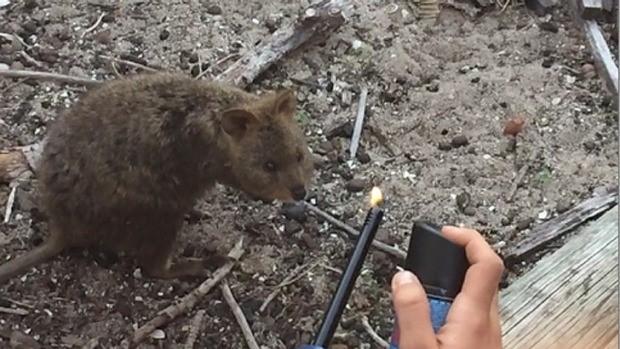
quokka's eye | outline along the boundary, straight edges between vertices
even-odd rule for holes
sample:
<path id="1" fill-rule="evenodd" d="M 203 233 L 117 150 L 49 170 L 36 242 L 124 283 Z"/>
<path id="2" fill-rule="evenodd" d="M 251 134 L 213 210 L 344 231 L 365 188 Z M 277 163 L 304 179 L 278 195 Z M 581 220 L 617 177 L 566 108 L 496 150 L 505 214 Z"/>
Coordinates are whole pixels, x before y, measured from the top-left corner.
<path id="1" fill-rule="evenodd" d="M 271 161 L 266 161 L 264 165 L 265 170 L 269 172 L 273 172 L 277 169 L 276 168 L 275 164 Z"/>

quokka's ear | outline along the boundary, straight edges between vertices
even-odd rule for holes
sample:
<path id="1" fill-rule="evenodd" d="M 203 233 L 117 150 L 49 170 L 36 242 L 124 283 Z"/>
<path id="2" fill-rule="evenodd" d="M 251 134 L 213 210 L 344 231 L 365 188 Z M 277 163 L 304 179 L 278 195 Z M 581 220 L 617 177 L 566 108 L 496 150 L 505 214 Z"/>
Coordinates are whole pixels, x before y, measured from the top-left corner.
<path id="1" fill-rule="evenodd" d="M 245 109 L 237 108 L 224 111 L 222 117 L 221 122 L 221 126 L 224 131 L 231 136 L 237 139 L 242 138 L 245 134 L 248 129 L 258 123 L 258 118 L 251 112 Z"/>
<path id="2" fill-rule="evenodd" d="M 296 114 L 297 102 L 296 96 L 292 90 L 288 89 L 284 89 L 277 92 L 275 100 L 275 113 L 277 114 L 284 115 L 292 117 Z"/>

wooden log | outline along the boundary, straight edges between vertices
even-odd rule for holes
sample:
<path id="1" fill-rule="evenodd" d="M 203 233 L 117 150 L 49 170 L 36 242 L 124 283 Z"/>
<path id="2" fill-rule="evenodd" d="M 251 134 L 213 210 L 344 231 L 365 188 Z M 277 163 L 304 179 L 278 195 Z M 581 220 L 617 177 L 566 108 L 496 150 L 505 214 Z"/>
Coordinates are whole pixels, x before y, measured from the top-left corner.
<path id="1" fill-rule="evenodd" d="M 510 265 L 539 250 L 549 243 L 559 238 L 582 224 L 606 211 L 618 202 L 618 194 L 614 192 L 599 196 L 595 196 L 583 202 L 562 214 L 541 224 L 531 230 L 527 238 L 514 247 L 506 249 L 503 255 L 506 264 Z"/>
<path id="2" fill-rule="evenodd" d="M 578 0 L 570 0 L 568 5 L 572 8 L 574 19 L 582 29 L 586 37 L 586 40 L 591 50 L 598 73 L 604 81 L 608 91 L 613 97 L 615 108 L 618 108 L 619 102 L 618 91 L 618 68 L 606 42 L 600 26 L 594 20 L 583 20 L 579 14 L 579 9 Z"/>
<path id="3" fill-rule="evenodd" d="M 323 0 L 306 8 L 303 13 L 294 24 L 280 29 L 273 33 L 271 39 L 255 48 L 251 49 L 215 79 L 226 81 L 238 86 L 245 86 L 253 81 L 270 66 L 292 51 L 311 41 L 323 40 L 344 23 L 346 10 L 350 5 L 348 0 Z"/>
<path id="4" fill-rule="evenodd" d="M 603 0 L 579 0 L 578 5 L 579 13 L 582 19 L 587 20 L 602 20 L 605 16 L 603 4 Z"/>
<path id="5" fill-rule="evenodd" d="M 616 206 L 572 238 L 558 251 L 545 257 L 531 270 L 517 280 L 500 294 L 500 314 L 502 322 L 503 349 L 546 349 L 617 348 L 618 338 L 618 207 Z"/>

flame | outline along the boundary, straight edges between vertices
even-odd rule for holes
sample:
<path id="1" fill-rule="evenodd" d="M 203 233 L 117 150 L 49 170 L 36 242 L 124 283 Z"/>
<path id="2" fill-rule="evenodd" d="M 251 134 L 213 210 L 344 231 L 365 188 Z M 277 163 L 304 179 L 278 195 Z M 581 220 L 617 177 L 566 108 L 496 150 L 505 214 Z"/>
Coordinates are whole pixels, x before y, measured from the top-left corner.
<path id="1" fill-rule="evenodd" d="M 371 206 L 375 207 L 381 205 L 383 201 L 383 195 L 381 191 L 378 187 L 373 187 L 371 191 L 370 198 L 370 200 Z"/>

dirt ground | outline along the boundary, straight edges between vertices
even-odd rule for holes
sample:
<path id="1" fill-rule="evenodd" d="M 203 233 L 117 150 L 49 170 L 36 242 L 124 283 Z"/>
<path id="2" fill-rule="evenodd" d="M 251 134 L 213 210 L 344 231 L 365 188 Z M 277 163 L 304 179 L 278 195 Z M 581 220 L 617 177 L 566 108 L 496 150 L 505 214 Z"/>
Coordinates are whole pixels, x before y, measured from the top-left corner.
<path id="1" fill-rule="evenodd" d="M 479 9 L 467 1 L 445 1 L 437 25 L 427 28 L 414 17 L 415 8 L 406 1 L 370 1 L 356 1 L 348 23 L 321 45 L 310 46 L 288 57 L 260 77 L 250 89 L 293 87 L 298 92 L 300 118 L 319 161 L 311 201 L 324 210 L 356 227 L 362 223 L 371 186 L 378 185 L 385 195 L 386 216 L 376 238 L 406 251 L 411 224 L 417 219 L 470 226 L 480 230 L 497 250 L 519 244 L 532 228 L 595 193 L 618 183 L 618 116 L 593 69 L 591 56 L 578 29 L 573 25 L 567 8 L 557 8 L 550 17 L 537 17 L 516 1 L 504 11 Z M 0 10 L 0 32 L 19 35 L 29 47 L 0 38 L 0 63 L 15 69 L 41 70 L 100 79 L 115 79 L 114 69 L 127 76 L 138 71 L 120 64 L 113 68 L 101 55 L 120 57 L 161 69 L 196 75 L 207 68 L 215 76 L 235 60 L 225 58 L 267 39 L 272 31 L 292 21 L 308 1 L 129 1 L 119 2 L 63 0 L 53 1 L 12 1 Z M 226 253 L 243 235 L 247 253 L 227 280 L 249 322 L 258 342 L 266 348 L 292 348 L 313 338 L 353 242 L 315 216 L 255 202 L 229 189 L 218 187 L 199 204 L 202 215 L 190 216 L 183 231 L 178 253 L 197 256 L 209 249 Z M 47 348 L 69 348 L 98 343 L 98 348 L 114 348 L 162 309 L 197 286 L 198 282 L 148 280 L 127 260 L 110 258 L 94 252 L 72 251 L 0 286 L 0 306 L 27 309 L 27 315 L 0 314 L 1 332 L 21 331 Z M 69 106 L 85 91 L 82 87 L 45 82 L 0 80 L 0 147 L 30 144 L 41 139 L 60 110 Z M 365 314 L 379 335 L 387 339 L 393 324 L 388 284 L 399 262 L 386 254 L 371 250 L 334 341 L 338 348 L 379 348 L 363 328 L 359 317 Z M 174 348 L 186 342 L 191 318 L 201 308 L 207 313 L 195 347 L 245 348 L 243 337 L 229 308 L 216 288 L 192 312 L 161 329 L 160 337 L 148 339 L 143 348 Z M 0 260 L 8 260 L 40 243 L 47 231 L 31 198 L 37 183 L 20 184 L 10 222 L 0 225 Z M 363 131 L 361 155 L 355 160 L 347 160 L 351 126 L 362 84 L 369 87 L 366 126 Z M 313 265 L 299 280 L 284 288 L 262 313 L 258 311 L 265 298 L 295 268 L 306 263 Z M 504 121 L 520 114 L 527 122 L 513 149 L 502 132 Z M 531 166 L 512 203 L 505 199 L 518 171 L 528 161 Z M 10 190 L 5 184 L 0 189 L 2 213 Z M 512 270 L 505 284 L 518 276 L 519 268 Z M 0 347 L 9 347 L 8 339 L 0 337 Z M 88 30 L 102 14 L 98 27 Z M 22 48 L 33 60 L 20 56 Z"/>

